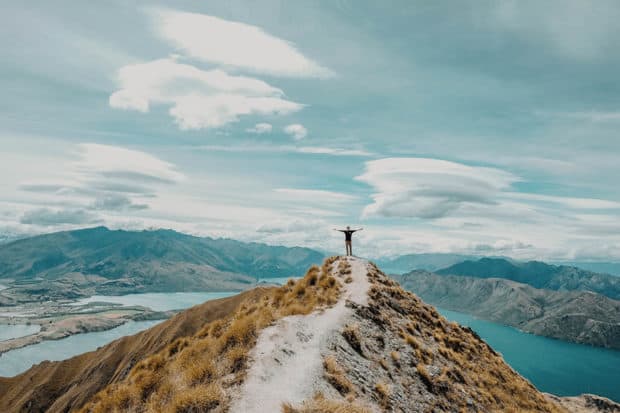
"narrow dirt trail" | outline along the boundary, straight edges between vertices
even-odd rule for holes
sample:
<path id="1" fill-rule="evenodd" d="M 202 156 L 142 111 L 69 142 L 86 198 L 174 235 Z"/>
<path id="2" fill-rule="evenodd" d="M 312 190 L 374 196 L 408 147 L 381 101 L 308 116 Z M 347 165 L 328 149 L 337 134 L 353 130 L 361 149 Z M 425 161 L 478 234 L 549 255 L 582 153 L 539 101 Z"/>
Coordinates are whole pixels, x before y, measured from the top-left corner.
<path id="1" fill-rule="evenodd" d="M 322 356 L 330 336 L 343 328 L 352 314 L 352 310 L 345 306 L 347 299 L 361 305 L 366 305 L 368 299 L 367 294 L 370 285 L 367 277 L 368 269 L 368 261 L 352 257 L 347 258 L 343 257 L 334 262 L 332 272 L 335 276 L 340 260 L 347 259 L 351 266 L 353 282 L 349 283 L 342 282 L 342 293 L 338 302 L 333 306 L 325 310 L 320 310 L 304 316 L 289 316 L 277 321 L 274 325 L 264 329 L 260 334 L 256 345 L 250 355 L 252 361 L 246 379 L 231 406 L 230 411 L 252 413 L 280 412 L 283 402 L 298 403 L 313 396 L 315 385 L 323 378 Z"/>

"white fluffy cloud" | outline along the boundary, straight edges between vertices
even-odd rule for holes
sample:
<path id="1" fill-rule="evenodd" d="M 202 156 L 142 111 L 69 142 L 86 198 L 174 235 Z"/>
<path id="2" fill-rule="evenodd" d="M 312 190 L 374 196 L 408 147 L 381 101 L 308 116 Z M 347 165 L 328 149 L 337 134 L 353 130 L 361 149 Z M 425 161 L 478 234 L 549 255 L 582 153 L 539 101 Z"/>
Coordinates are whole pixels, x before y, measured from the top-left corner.
<path id="1" fill-rule="evenodd" d="M 300 140 L 306 137 L 308 133 L 308 131 L 303 125 L 299 124 L 293 124 L 289 125 L 284 128 L 284 132 L 292 137 L 296 140 Z"/>
<path id="2" fill-rule="evenodd" d="M 511 174 L 494 168 L 474 167 L 442 160 L 422 158 L 385 158 L 367 162 L 365 173 L 355 178 L 372 186 L 376 192 L 372 196 L 374 202 L 366 207 L 363 212 L 365 216 L 438 218 L 448 214 L 465 204 L 490 204 L 495 202 L 499 193 L 519 179 Z"/>
<path id="3" fill-rule="evenodd" d="M 257 123 L 254 127 L 246 129 L 246 132 L 258 134 L 271 133 L 273 128 L 271 124 L 267 123 Z"/>
<path id="4" fill-rule="evenodd" d="M 219 69 L 205 71 L 190 65 L 179 63 L 174 59 L 168 58 L 144 63 L 128 65 L 121 68 L 118 74 L 119 89 L 110 96 L 109 101 L 110 106 L 119 109 L 147 112 L 152 104 L 166 104 L 171 106 L 169 112 L 182 130 L 220 127 L 239 120 L 239 116 L 252 114 L 265 115 L 287 114 L 300 110 L 302 105 L 282 98 L 283 92 L 261 80 L 243 76 L 232 76 Z"/>
<path id="5" fill-rule="evenodd" d="M 189 56 L 215 64 L 243 69 L 258 73 L 291 77 L 324 77 L 333 75 L 331 71 L 306 57 L 290 42 L 274 36 L 255 26 L 239 22 L 230 21 L 209 15 L 161 9 L 152 11 L 156 21 L 155 27 L 160 35 Z"/>
<path id="6" fill-rule="evenodd" d="M 27 225 L 51 227 L 65 225 L 80 225 L 101 222 L 101 214 L 115 214 L 150 209 L 149 203 L 154 200 L 161 188 L 179 184 L 186 179 L 185 175 L 178 171 L 174 165 L 145 152 L 109 145 L 86 143 L 77 145 L 74 152 L 75 160 L 68 162 L 58 179 L 50 178 L 45 181 L 34 181 L 22 182 L 19 186 L 20 191 L 32 199 L 34 205 L 46 205 L 46 208 L 37 207 L 27 210 L 21 215 L 20 222 Z"/>
<path id="7" fill-rule="evenodd" d="M 74 163 L 74 167 L 83 175 L 100 175 L 110 178 L 125 178 L 129 177 L 140 178 L 147 181 L 176 182 L 186 179 L 184 175 L 176 170 L 174 165 L 145 152 L 109 145 L 86 143 L 78 145 L 79 160 Z"/>

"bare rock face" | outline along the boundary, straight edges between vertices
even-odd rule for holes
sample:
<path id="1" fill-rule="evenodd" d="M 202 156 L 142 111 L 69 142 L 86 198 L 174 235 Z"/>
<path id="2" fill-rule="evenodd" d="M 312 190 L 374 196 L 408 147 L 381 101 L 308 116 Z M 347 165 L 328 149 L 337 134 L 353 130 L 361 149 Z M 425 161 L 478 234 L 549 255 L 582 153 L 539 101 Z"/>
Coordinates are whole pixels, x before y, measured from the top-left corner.
<path id="1" fill-rule="evenodd" d="M 546 394 L 547 397 L 560 405 L 570 412 L 575 413 L 615 413 L 620 412 L 620 404 L 606 398 L 600 396 L 589 394 L 585 394 L 575 397 L 560 397 L 550 394 Z"/>

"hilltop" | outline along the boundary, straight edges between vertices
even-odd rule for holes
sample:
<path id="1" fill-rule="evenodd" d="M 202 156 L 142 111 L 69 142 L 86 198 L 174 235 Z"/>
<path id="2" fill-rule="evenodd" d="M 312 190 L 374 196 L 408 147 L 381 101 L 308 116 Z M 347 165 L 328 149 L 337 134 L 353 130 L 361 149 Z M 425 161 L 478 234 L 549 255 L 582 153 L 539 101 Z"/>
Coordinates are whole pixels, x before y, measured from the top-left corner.
<path id="1" fill-rule="evenodd" d="M 0 400 L 0 410 L 11 412 L 30 410 L 98 412 L 109 411 L 146 412 L 276 412 L 293 413 L 402 411 L 406 412 L 449 411 L 566 412 L 561 403 L 584 406 L 577 411 L 604 411 L 587 407 L 593 403 L 616 410 L 619 405 L 602 398 L 568 400 L 543 394 L 508 366 L 501 357 L 471 330 L 448 321 L 413 294 L 404 290 L 372 264 L 360 259 L 334 257 L 325 261 L 322 267 L 312 266 L 303 278 L 281 287 L 261 288 L 233 297 L 193 308 L 150 330 L 109 344 L 96 351 L 62 362 L 41 364 L 14 378 L 0 379 L 0 393 L 10 395 Z M 176 327 L 186 325 L 182 332 Z"/>
<path id="2" fill-rule="evenodd" d="M 469 313 L 485 319 L 513 326 L 530 333 L 580 343 L 616 349 L 620 349 L 620 302 L 599 294 L 587 291 L 560 291 L 534 288 L 529 285 L 499 278 L 481 278 L 464 276 L 439 275 L 423 271 L 412 272 L 394 277 L 407 289 L 415 292 L 426 301 L 442 308 Z"/>

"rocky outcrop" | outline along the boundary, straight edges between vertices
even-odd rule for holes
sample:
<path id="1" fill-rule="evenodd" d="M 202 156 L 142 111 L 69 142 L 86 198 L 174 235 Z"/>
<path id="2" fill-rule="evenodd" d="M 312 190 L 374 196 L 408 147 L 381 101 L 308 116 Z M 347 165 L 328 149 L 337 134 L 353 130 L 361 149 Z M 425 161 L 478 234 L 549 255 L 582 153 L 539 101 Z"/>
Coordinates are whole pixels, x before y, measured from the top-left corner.
<path id="1" fill-rule="evenodd" d="M 572 413 L 616 413 L 620 412 L 620 404 L 614 402 L 606 398 L 595 395 L 588 394 L 584 394 L 580 396 L 572 397 L 559 397 L 554 395 L 546 394 L 549 399 L 559 404 L 568 411 Z"/>

